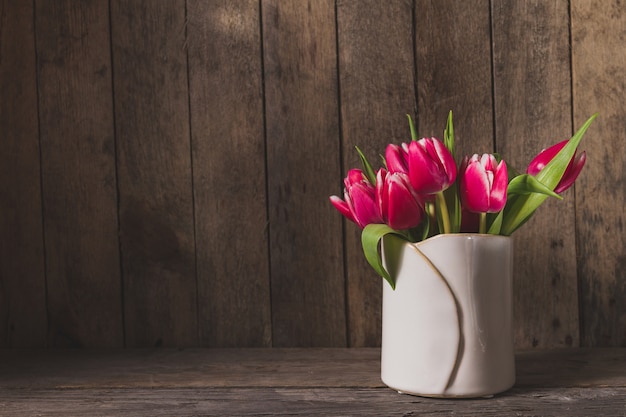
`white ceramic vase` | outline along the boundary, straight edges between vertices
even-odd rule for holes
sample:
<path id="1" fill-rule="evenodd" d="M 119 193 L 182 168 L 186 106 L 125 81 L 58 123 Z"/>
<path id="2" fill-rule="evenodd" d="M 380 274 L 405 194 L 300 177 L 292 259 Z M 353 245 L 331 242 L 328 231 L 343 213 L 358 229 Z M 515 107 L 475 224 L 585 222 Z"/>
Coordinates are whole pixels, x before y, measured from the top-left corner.
<path id="1" fill-rule="evenodd" d="M 389 387 L 404 393 L 433 397 L 479 397 L 490 396 L 511 388 L 515 381 L 515 369 L 512 330 L 512 277 L 513 243 L 511 237 L 473 234 L 449 234 L 436 236 L 415 244 L 409 243 L 397 237 L 389 236 L 384 237 L 382 253 L 384 265 L 395 280 L 395 290 L 383 279 L 381 379 Z"/>

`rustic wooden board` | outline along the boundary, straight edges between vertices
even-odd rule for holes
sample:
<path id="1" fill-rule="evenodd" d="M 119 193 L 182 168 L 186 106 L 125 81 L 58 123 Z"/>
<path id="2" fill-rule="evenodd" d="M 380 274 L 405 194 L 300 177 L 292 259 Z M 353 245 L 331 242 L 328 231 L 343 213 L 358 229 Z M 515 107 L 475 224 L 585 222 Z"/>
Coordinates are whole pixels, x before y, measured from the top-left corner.
<path id="1" fill-rule="evenodd" d="M 399 394 L 383 385 L 379 380 L 380 349 L 196 349 L 108 350 L 0 350 L 0 415 L 221 415 L 438 415 L 587 416 L 592 415 L 623 416 L 626 409 L 626 349 L 561 349 L 546 351 L 524 351 L 517 354 L 517 383 L 513 389 L 490 399 L 457 400 L 431 399 Z"/>
<path id="2" fill-rule="evenodd" d="M 529 162 L 540 150 L 572 136 L 571 118 L 570 59 L 568 36 L 568 1 L 507 1 L 492 2 L 493 33 L 495 122 L 497 149 L 518 171 L 524 172 Z M 514 297 L 515 343 L 519 347 L 574 346 L 579 345 L 575 233 L 575 196 L 572 190 L 564 193 L 564 200 L 548 199 L 530 221 L 515 233 Z"/>
<path id="3" fill-rule="evenodd" d="M 380 378 L 380 348 L 273 348 L 269 349 L 181 349 L 75 350 L 0 350 L 0 390 L 72 389 L 165 388 L 235 388 L 240 387 L 345 388 L 349 387 L 370 388 L 385 387 Z M 522 389 L 541 388 L 626 387 L 626 350 L 618 348 L 600 349 L 564 349 L 520 351 L 516 355 L 516 388 Z"/>
<path id="4" fill-rule="evenodd" d="M 121 415 L 146 416 L 307 416 L 379 416 L 383 415 L 422 416 L 446 416 L 453 415 L 476 416 L 561 416 L 574 417 L 603 416 L 610 417 L 623 416 L 626 408 L 626 388 L 604 388 L 596 390 L 580 389 L 513 391 L 506 395 L 492 399 L 454 400 L 420 398 L 396 393 L 388 389 L 336 388 L 299 389 L 287 388 L 263 389 L 237 388 L 214 390 L 196 389 L 88 390 L 49 390 L 0 392 L 0 412 L 16 417 L 37 415 L 52 416 L 117 416 Z"/>
<path id="5" fill-rule="evenodd" d="M 274 346 L 346 346 L 345 289 L 343 261 L 342 221 L 328 201 L 328 197 L 336 188 L 341 175 L 340 160 L 339 122 L 334 1 L 324 0 L 303 4 L 298 2 L 262 1 L 262 11 L 267 143 L 267 187 L 268 191 L 273 339 Z"/>
<path id="6" fill-rule="evenodd" d="M 0 218 L 0 320 L 3 324 L 0 332 L 0 347 L 44 347 L 46 338 L 45 280 L 39 148 L 38 133 L 35 44 L 33 23 L 33 2 L 3 2 L 0 17 L 0 125 L 0 135 L 2 146 L 0 153 L 0 195 L 2 199 L 2 214 Z"/>
<path id="7" fill-rule="evenodd" d="M 623 151 L 623 135 L 615 133 L 623 131 L 626 118 L 624 99 L 626 92 L 626 57 L 624 43 L 626 35 L 626 9 L 617 1 L 572 1 L 572 47 L 574 106 L 574 121 L 579 126 L 592 114 L 598 112 L 599 116 L 592 126 L 583 143 L 583 148 L 587 150 L 588 162 L 576 185 L 577 213 L 578 268 L 580 287 L 582 344 L 586 346 L 626 346 L 626 238 L 624 233 L 626 196 L 626 155 Z"/>
<path id="8" fill-rule="evenodd" d="M 415 102 L 412 15 L 412 4 L 403 1 L 381 2 L 375 0 L 366 2 L 340 2 L 337 7 L 342 147 L 344 176 L 349 168 L 362 168 L 355 149 L 357 145 L 377 168 L 380 164 L 379 154 L 384 154 L 386 144 L 406 142 L 411 139 L 406 114 L 414 115 Z M 379 346 L 381 339 L 381 313 L 382 281 L 367 263 L 363 254 L 358 226 L 347 221 L 345 227 L 345 247 L 348 335 L 349 346 Z M 337 186 L 329 192 L 343 197 L 343 185 L 339 176 L 336 181 Z"/>
<path id="9" fill-rule="evenodd" d="M 618 0 L 536 0 L 400 1 L 362 4 L 354 1 L 289 2 L 276 0 L 216 1 L 106 2 L 38 1 L 0 1 L 0 138 L 0 205 L 0 346 L 123 346 L 126 331 L 129 346 L 179 345 L 230 346 L 358 346 L 379 344 L 380 279 L 365 265 L 358 242 L 359 231 L 332 208 L 327 196 L 341 192 L 341 178 L 356 161 L 352 146 L 359 143 L 374 160 L 382 143 L 408 137 L 403 113 L 416 113 L 420 135 L 441 135 L 448 109 L 454 110 L 459 155 L 496 149 L 522 170 L 540 148 L 568 137 L 593 112 L 601 113 L 582 144 L 590 157 L 575 190 L 567 191 L 564 202 L 550 200 L 516 236 L 515 338 L 518 346 L 621 346 L 626 344 L 626 297 L 624 220 L 624 161 L 619 132 L 624 131 L 624 11 Z M 414 47 L 407 53 L 407 31 L 414 31 Z"/>
<path id="10" fill-rule="evenodd" d="M 380 350 L 375 348 L 349 349 L 323 348 L 274 348 L 270 349 L 196 349 L 174 350 L 169 349 L 135 350 L 76 350 L 22 351 L 12 350 L 0 351 L 0 389 L 100 388 L 245 387 L 270 387 L 275 386 L 324 387 L 382 387 L 379 376 Z"/>
<path id="11" fill-rule="evenodd" d="M 185 1 L 139 3 L 127 1 L 113 1 L 111 6 L 116 126 L 119 184 L 120 235 L 123 267 L 126 344 L 130 346 L 185 346 L 197 344 L 197 307 L 190 137 L 187 78 L 187 58 L 185 48 Z"/>
<path id="12" fill-rule="evenodd" d="M 494 152 L 490 35 L 489 0 L 476 0 L 460 2 L 453 0 L 440 1 L 416 0 L 415 15 L 418 112 L 418 129 L 420 136 L 433 136 L 442 139 L 449 111 L 453 111 L 456 145 L 456 156 L 459 160 L 466 154 Z"/>
<path id="13" fill-rule="evenodd" d="M 196 230 L 198 277 L 198 307 L 200 344 L 208 346 L 271 346 L 271 318 L 267 223 L 267 202 L 265 190 L 265 150 L 259 3 L 255 1 L 239 2 L 223 1 L 188 1 L 188 39 Z"/>
<path id="14" fill-rule="evenodd" d="M 109 21 L 108 8 L 106 3 L 60 2 L 37 1 L 35 13 L 39 98 L 39 112 L 47 279 L 48 343 L 52 346 L 120 347 L 123 342 L 119 249 L 117 231 L 117 209 Z"/>

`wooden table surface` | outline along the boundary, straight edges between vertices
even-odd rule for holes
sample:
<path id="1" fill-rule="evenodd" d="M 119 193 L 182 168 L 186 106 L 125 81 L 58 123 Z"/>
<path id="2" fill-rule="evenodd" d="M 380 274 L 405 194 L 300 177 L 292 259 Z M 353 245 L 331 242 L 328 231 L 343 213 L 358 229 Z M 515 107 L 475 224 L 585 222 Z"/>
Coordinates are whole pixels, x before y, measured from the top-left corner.
<path id="1" fill-rule="evenodd" d="M 332 348 L 280 349 L 261 349 L 47 350 L 0 350 L 0 416 L 266 416 L 270 415 L 325 416 L 584 416 L 626 416 L 626 349 L 578 349 L 518 352 L 517 357 L 517 383 L 512 390 L 489 399 L 433 399 L 400 394 L 384 386 L 380 380 L 380 350 L 375 348 L 353 349 Z"/>

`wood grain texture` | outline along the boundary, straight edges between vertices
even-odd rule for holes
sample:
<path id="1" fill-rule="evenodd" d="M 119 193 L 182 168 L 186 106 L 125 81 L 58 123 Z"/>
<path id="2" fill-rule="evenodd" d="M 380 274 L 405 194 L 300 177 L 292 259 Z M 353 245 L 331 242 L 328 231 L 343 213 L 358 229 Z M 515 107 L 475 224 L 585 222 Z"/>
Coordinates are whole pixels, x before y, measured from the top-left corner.
<path id="1" fill-rule="evenodd" d="M 380 348 L 297 348 L 245 349 L 227 348 L 223 349 L 90 349 L 23 350 L 9 349 L 0 350 L 0 390 L 75 389 L 98 389 L 229 388 L 245 387 L 264 388 L 280 387 L 307 388 L 323 387 L 328 388 L 381 388 L 385 386 L 380 379 Z M 626 387 L 626 352 L 623 348 L 581 349 L 562 348 L 546 350 L 535 349 L 516 352 L 516 387 L 525 390 L 542 388 Z"/>
<path id="2" fill-rule="evenodd" d="M 235 388 L 215 390 L 198 389 L 84 390 L 45 390 L 30 392 L 22 391 L 0 394 L 0 403 L 4 412 L 13 417 L 39 415 L 54 416 L 80 415 L 85 417 L 131 415 L 139 417 L 146 416 L 299 416 L 356 416 L 361 417 L 386 415 L 395 416 L 448 416 L 453 415 L 476 416 L 499 416 L 532 417 L 537 415 L 559 417 L 586 417 L 591 416 L 622 417 L 626 406 L 626 388 L 607 388 L 592 390 L 581 388 L 554 390 L 511 391 L 508 395 L 492 399 L 454 400 L 421 398 L 399 394 L 389 389 L 337 388 L 296 389 L 281 387 L 274 389 Z"/>
<path id="3" fill-rule="evenodd" d="M 626 353 L 624 349 L 564 349 L 518 352 L 516 362 L 518 378 L 514 388 L 490 399 L 432 399 L 398 394 L 380 382 L 380 349 L 301 349 L 226 349 L 62 350 L 0 350 L 0 414 L 13 416 L 30 415 L 177 415 L 237 416 L 284 415 L 326 415 L 359 416 L 402 415 L 587 416 L 591 415 L 623 416 L 626 409 Z"/>
<path id="4" fill-rule="evenodd" d="M 199 331 L 201 344 L 209 346 L 271 346 L 270 289 L 265 182 L 265 155 L 259 1 L 233 2 L 227 1 L 188 1 L 188 38 L 195 202 L 198 267 Z"/>
<path id="5" fill-rule="evenodd" d="M 158 388 L 261 387 L 289 386 L 306 387 L 375 387 L 383 386 L 379 378 L 380 349 L 374 348 L 345 349 L 339 348 L 296 348 L 244 349 L 226 348 L 222 349 L 136 349 L 114 350 L 10 350 L 0 351 L 0 370 L 3 376 L 0 380 L 0 389 L 123 388 Z"/>
<path id="6" fill-rule="evenodd" d="M 337 216 L 328 199 L 340 179 L 337 67 L 334 0 L 301 2 L 263 1 L 262 8 L 267 144 L 267 176 L 272 287 L 273 346 L 346 346 L 345 291 L 341 218 Z"/>
<path id="7" fill-rule="evenodd" d="M 359 243 L 359 229 L 344 221 L 328 201 L 329 195 L 340 194 L 347 169 L 358 165 L 353 146 L 359 144 L 373 161 L 388 142 L 409 139 L 404 113 L 415 115 L 420 136 L 441 136 L 449 109 L 454 111 L 458 156 L 496 150 L 521 171 L 540 149 L 568 137 L 595 111 L 600 114 L 581 144 L 589 159 L 574 189 L 566 191 L 564 201 L 549 199 L 515 237 L 515 336 L 517 347 L 626 346 L 626 295 L 624 219 L 624 156 L 621 150 L 624 121 L 626 11 L 618 0 L 439 0 L 358 1 L 354 0 L 194 0 L 32 1 L 0 0 L 0 321 L 0 346 L 124 346 L 158 346 L 377 346 L 380 342 L 380 281 L 366 264 Z"/>
<path id="8" fill-rule="evenodd" d="M 2 214 L 0 218 L 0 347 L 44 347 L 46 340 L 45 279 L 39 148 L 37 110 L 36 65 L 33 12 L 33 3 L 4 1 L 0 5 L 0 116 L 0 136 L 2 144 L 0 155 L 0 199 L 2 203 Z"/>
<path id="9" fill-rule="evenodd" d="M 99 346 L 117 347 L 123 345 L 122 308 L 120 294 L 120 269 L 117 230 L 117 207 L 112 95 L 109 21 L 107 5 L 103 3 L 62 1 L 56 2 L 37 1 L 35 5 L 41 153 L 47 277 L 47 304 L 49 327 L 48 343 L 52 346 Z"/>
<path id="10" fill-rule="evenodd" d="M 343 1 L 338 3 L 337 9 L 341 111 L 342 146 L 344 174 L 351 168 L 361 168 L 355 145 L 364 151 L 372 164 L 379 165 L 379 154 L 383 154 L 388 143 L 406 142 L 411 138 L 406 114 L 413 114 L 415 105 L 413 47 L 412 32 L 412 5 L 405 1 L 380 2 L 376 1 L 360 2 Z M 381 341 L 381 313 L 382 281 L 367 263 L 362 251 L 359 228 L 351 222 L 346 222 L 345 233 L 347 311 L 349 346 L 379 346 Z M 343 197 L 341 181 L 337 181 L 337 185 L 333 193 Z"/>
<path id="11" fill-rule="evenodd" d="M 517 171 L 524 172 L 528 164 L 540 150 L 570 137 L 572 133 L 571 117 L 570 62 L 568 35 L 568 1 L 545 2 L 541 1 L 494 1 L 492 5 L 494 62 L 494 95 L 497 150 Z M 574 210 L 575 200 L 573 191 L 564 193 L 564 200 L 548 199 L 525 226 L 515 233 L 514 296 L 515 344 L 519 347 L 579 346 Z"/>
<path id="12" fill-rule="evenodd" d="M 416 54 L 418 109 L 417 126 L 420 137 L 436 137 L 442 139 L 449 111 L 453 111 L 456 156 L 459 160 L 466 154 L 493 152 L 493 120 L 489 7 L 489 0 L 475 0 L 460 2 L 453 0 L 440 1 L 426 0 L 417 0 L 415 7 Z"/>
<path id="13" fill-rule="evenodd" d="M 120 234 L 123 270 L 126 342 L 128 346 L 187 346 L 197 344 L 197 289 L 196 285 L 190 135 L 188 100 L 187 59 L 185 47 L 185 1 L 152 2 L 119 0 L 111 3 L 116 127 L 120 205 Z"/>
<path id="14" fill-rule="evenodd" d="M 599 115 L 583 141 L 582 149 L 586 149 L 588 160 L 576 186 L 578 263 L 581 315 L 582 345 L 587 346 L 626 346 L 626 239 L 624 231 L 626 222 L 625 206 L 626 200 L 626 157 L 622 132 L 626 126 L 626 110 L 624 106 L 624 96 L 626 92 L 626 57 L 624 46 L 626 35 L 626 8 L 618 1 L 577 1 L 571 1 L 574 109 L 574 119 L 577 126 L 583 123 L 592 114 L 598 111 Z"/>

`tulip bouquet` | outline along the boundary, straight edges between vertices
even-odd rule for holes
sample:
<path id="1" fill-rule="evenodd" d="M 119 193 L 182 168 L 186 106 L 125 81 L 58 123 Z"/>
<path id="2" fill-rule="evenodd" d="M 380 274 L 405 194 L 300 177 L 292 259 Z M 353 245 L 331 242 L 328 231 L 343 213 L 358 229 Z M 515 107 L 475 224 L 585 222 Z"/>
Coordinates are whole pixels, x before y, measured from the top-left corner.
<path id="1" fill-rule="evenodd" d="M 562 200 L 561 194 L 572 185 L 580 173 L 586 161 L 586 152 L 577 153 L 577 148 L 585 132 L 597 115 L 590 117 L 571 139 L 560 142 L 540 152 L 529 164 L 525 173 L 520 173 L 497 154 L 476 154 L 457 160 L 455 156 L 454 130 L 451 111 L 443 135 L 443 142 L 436 138 L 418 138 L 412 119 L 408 117 L 412 140 L 408 143 L 389 144 L 382 159 L 382 167 L 376 171 L 360 149 L 356 147 L 363 169 L 350 169 L 344 181 L 344 198 L 331 196 L 330 201 L 338 211 L 362 229 L 362 245 L 367 262 L 394 288 L 394 281 L 384 268 L 378 246 L 382 238 L 389 234 L 397 235 L 410 242 L 417 242 L 442 233 L 482 233 L 509 236 L 531 218 L 537 208 L 550 196 Z"/>

